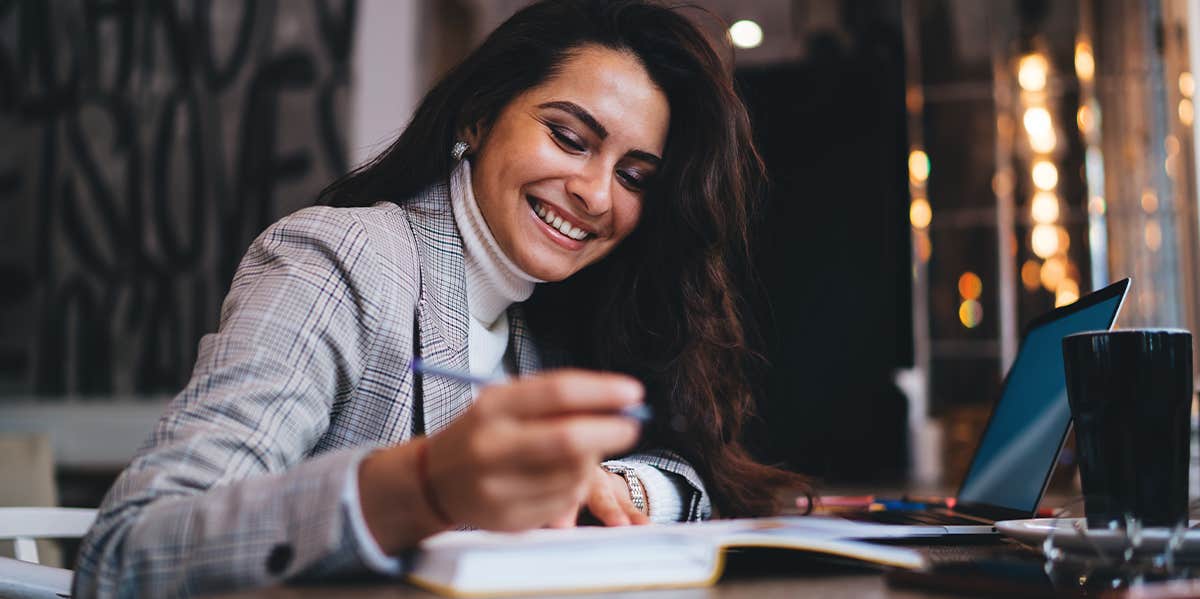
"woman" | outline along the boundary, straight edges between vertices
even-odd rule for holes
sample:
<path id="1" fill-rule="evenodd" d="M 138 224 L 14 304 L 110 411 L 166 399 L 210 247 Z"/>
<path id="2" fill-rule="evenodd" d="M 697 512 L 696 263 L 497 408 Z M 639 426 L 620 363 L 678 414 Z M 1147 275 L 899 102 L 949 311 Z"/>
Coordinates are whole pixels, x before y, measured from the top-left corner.
<path id="1" fill-rule="evenodd" d="M 116 482 L 81 550 L 75 582 L 77 596 L 197 593 L 362 573 L 402 574 L 407 550 L 434 533 L 462 526 L 501 530 L 572 525 L 581 514 L 610 525 L 771 513 L 781 485 L 804 485 L 804 478 L 752 462 L 739 440 L 752 403 L 745 374 L 751 359 L 738 306 L 751 202 L 763 177 L 744 110 L 714 49 L 684 17 L 646 1 L 549 0 L 516 13 L 430 92 L 401 137 L 378 158 L 325 189 L 322 206 L 299 211 L 270 227 L 250 246 L 224 303 L 219 331 L 202 339 L 196 369 L 144 448 Z M 483 388 L 410 371 L 415 358 L 446 368 L 515 378 Z M 638 443 L 638 426 L 617 412 L 646 399 L 657 415 Z"/>

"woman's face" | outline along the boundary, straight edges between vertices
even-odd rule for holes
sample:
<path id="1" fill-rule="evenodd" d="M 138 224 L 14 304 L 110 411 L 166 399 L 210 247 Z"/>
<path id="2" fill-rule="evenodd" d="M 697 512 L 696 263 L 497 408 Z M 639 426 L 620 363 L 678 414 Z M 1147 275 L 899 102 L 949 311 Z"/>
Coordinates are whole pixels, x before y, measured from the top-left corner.
<path id="1" fill-rule="evenodd" d="M 633 55 L 597 46 L 584 46 L 565 60 L 556 76 L 514 98 L 473 146 L 477 148 L 472 159 L 473 190 L 482 214 L 500 246 L 522 271 L 541 280 L 560 281 L 604 257 L 636 227 L 642 208 L 643 192 L 660 163 L 669 125 L 668 101 Z"/>

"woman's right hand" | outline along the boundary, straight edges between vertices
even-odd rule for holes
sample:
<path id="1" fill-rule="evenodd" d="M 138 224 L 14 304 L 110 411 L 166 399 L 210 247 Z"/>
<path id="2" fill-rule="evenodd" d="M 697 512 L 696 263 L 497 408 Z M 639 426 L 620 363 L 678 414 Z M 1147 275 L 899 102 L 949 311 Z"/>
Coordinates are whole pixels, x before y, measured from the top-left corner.
<path id="1" fill-rule="evenodd" d="M 440 508 L 455 524 L 484 529 L 510 531 L 540 527 L 558 519 L 584 502 L 593 472 L 604 457 L 630 449 L 638 439 L 639 423 L 613 412 L 642 402 L 644 391 L 639 381 L 623 375 L 577 370 L 557 370 L 485 387 L 472 407 L 437 435 L 379 451 L 365 458 L 359 474 L 360 498 L 369 529 L 386 553 L 394 553 L 441 529 L 428 505 L 416 469 L 417 444 L 426 443 L 428 481 Z"/>

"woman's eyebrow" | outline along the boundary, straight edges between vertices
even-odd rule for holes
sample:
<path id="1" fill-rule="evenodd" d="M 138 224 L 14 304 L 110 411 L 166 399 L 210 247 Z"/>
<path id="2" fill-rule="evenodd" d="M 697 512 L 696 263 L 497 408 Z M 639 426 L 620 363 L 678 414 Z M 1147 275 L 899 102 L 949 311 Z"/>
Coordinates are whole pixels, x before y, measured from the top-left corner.
<path id="1" fill-rule="evenodd" d="M 551 108 L 560 110 L 568 113 L 572 115 L 593 131 L 601 140 L 605 139 L 608 135 L 607 129 L 601 124 L 584 108 L 570 101 L 551 101 L 538 105 L 538 108 Z"/>
<path id="2" fill-rule="evenodd" d="M 653 165 L 658 166 L 661 162 L 661 158 L 649 152 L 634 149 L 636 150 L 631 150 L 626 154 L 629 156 L 636 159 L 642 160 Z"/>
<path id="3" fill-rule="evenodd" d="M 570 101 L 549 101 L 536 106 L 542 109 L 556 109 L 569 113 L 590 129 L 603 141 L 608 135 L 607 129 L 584 108 Z M 661 164 L 661 158 L 649 152 L 634 149 L 628 152 L 628 156 L 656 165 Z"/>

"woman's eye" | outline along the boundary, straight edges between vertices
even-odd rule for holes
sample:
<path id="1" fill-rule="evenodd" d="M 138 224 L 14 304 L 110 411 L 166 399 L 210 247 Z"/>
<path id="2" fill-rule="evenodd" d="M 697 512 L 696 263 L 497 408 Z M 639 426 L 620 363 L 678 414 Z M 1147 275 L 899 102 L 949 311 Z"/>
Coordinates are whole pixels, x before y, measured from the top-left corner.
<path id="1" fill-rule="evenodd" d="M 551 127 L 550 130 L 553 137 L 558 143 L 573 152 L 581 152 L 585 150 L 584 145 L 575 139 L 564 129 L 557 127 Z"/>
<path id="2" fill-rule="evenodd" d="M 640 190 L 644 189 L 646 183 L 646 179 L 642 174 L 637 171 L 627 170 L 618 170 L 618 176 L 627 187 L 636 190 Z"/>

